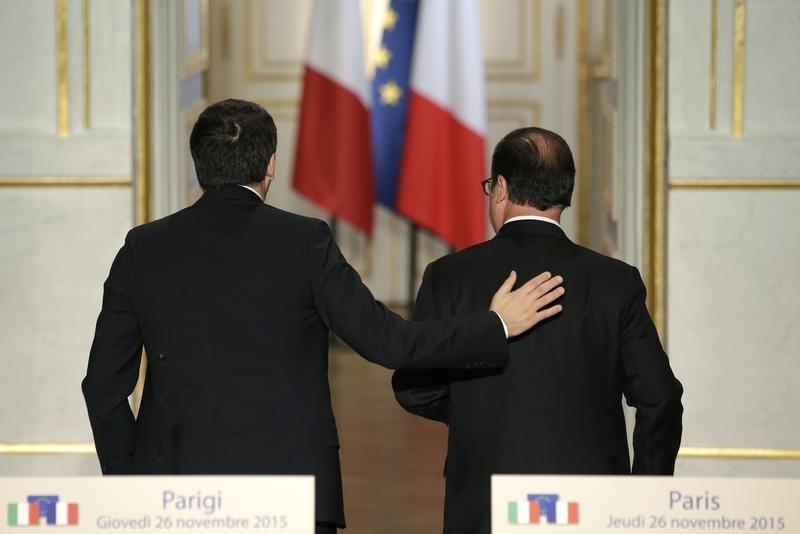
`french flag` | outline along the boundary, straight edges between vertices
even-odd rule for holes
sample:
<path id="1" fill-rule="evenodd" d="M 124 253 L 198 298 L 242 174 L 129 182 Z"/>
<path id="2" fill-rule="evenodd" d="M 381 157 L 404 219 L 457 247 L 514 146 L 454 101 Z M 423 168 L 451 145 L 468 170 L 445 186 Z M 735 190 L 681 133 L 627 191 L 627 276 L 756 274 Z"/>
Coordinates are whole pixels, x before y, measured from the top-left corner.
<path id="1" fill-rule="evenodd" d="M 293 186 L 300 193 L 322 207 L 332 215 L 348 222 L 368 235 L 372 232 L 374 187 L 370 142 L 369 87 L 365 74 L 360 7 L 360 0 L 318 0 L 315 5 L 310 34 L 310 40 L 304 74 L 303 91 L 293 178 Z"/>
<path id="2" fill-rule="evenodd" d="M 483 241 L 486 227 L 486 202 L 479 183 L 485 172 L 485 139 L 486 133 L 484 79 L 477 0 L 420 0 L 418 8 L 410 80 L 410 89 L 402 159 L 398 178 L 396 210 L 416 223 L 430 230 L 458 249 Z"/>

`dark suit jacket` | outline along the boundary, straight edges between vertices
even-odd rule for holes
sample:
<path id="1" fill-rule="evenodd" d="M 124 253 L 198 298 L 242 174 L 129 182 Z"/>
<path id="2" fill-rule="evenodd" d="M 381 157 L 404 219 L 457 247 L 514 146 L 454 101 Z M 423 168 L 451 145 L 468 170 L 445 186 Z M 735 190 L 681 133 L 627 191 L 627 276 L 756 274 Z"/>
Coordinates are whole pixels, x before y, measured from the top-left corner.
<path id="1" fill-rule="evenodd" d="M 208 192 L 194 205 L 168 217 L 133 229 L 113 262 L 107 282 L 83 388 L 101 467 L 104 474 L 312 474 L 316 476 L 316 520 L 344 525 L 337 431 L 330 401 L 327 375 L 329 328 L 368 360 L 392 368 L 502 366 L 509 354 L 500 318 L 486 308 L 455 322 L 407 323 L 376 301 L 340 253 L 325 223 L 282 211 L 264 204 L 252 191 L 236 186 Z M 149 361 L 139 416 L 135 420 L 127 400 L 137 380 L 142 345 Z"/>
<path id="2" fill-rule="evenodd" d="M 502 370 L 409 372 L 399 371 L 392 377 L 397 399 L 407 411 L 449 424 L 449 439 L 446 463 L 445 532 L 449 534 L 489 533 L 490 527 L 490 474 L 631 474 L 621 397 L 637 409 L 634 433 L 633 474 L 672 475 L 681 435 L 681 385 L 674 377 L 645 305 L 645 288 L 636 268 L 573 244 L 558 226 L 543 221 L 525 220 L 505 224 L 494 239 L 432 263 L 427 267 L 414 311 L 415 319 L 452 317 L 487 307 L 493 288 L 514 268 L 522 281 L 545 270 L 564 276 L 563 312 L 511 341 L 509 364 Z"/>

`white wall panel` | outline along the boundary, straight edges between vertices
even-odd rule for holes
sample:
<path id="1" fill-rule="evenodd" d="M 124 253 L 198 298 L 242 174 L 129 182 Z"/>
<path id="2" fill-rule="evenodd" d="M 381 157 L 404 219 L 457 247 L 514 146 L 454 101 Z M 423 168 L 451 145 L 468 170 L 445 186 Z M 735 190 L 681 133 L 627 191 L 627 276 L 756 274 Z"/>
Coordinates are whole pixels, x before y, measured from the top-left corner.
<path id="1" fill-rule="evenodd" d="M 128 131 L 132 128 L 132 112 L 131 103 L 133 82 L 132 77 L 132 2 L 128 0 L 90 0 L 89 15 L 90 13 L 91 93 L 92 126 L 99 130 L 107 130 L 120 129 Z"/>
<path id="2" fill-rule="evenodd" d="M 102 285 L 115 254 L 133 221 L 133 188 L 127 185 L 99 187 L 86 183 L 86 178 L 113 179 L 123 183 L 132 176 L 132 2 L 128 0 L 64 0 L 11 0 L 0 3 L 0 212 L 4 218 L 0 233 L 0 349 L 6 371 L 0 374 L 0 406 L 4 407 L 0 429 L 0 442 L 55 442 L 92 441 L 80 387 L 101 302 Z M 98 472 L 94 456 L 1 455 L 1 474 L 82 474 Z M 57 54 L 66 59 L 66 76 L 61 79 L 69 95 L 62 110 L 69 115 L 65 131 L 58 135 L 57 81 Z M 50 177 L 72 181 L 68 186 L 48 186 Z M 56 39 L 57 27 L 66 28 L 65 39 Z M 30 186 L 13 185 L 20 180 L 30 180 Z M 84 114 L 88 102 L 90 114 L 88 123 Z M 66 7 L 60 19 L 58 6 Z M 84 41 L 84 28 L 90 37 Z"/>
<path id="3" fill-rule="evenodd" d="M 0 231 L 0 292 L 3 302 L 0 312 L 0 347 L 6 372 L 0 374 L 0 405 L 5 406 L 0 441 L 91 441 L 91 435 L 80 389 L 80 382 L 85 373 L 95 323 L 101 304 L 102 286 L 114 257 L 130 227 L 132 207 L 129 188 L 5 188 L 0 195 L 0 208 L 4 223 Z"/>
<path id="4" fill-rule="evenodd" d="M 799 43 L 798 34 L 800 27 L 800 7 L 797 2 L 790 0 L 760 0 L 747 2 L 745 66 L 745 94 L 744 117 L 745 133 L 774 136 L 784 134 L 800 138 L 800 62 L 797 55 Z"/>
<path id="5" fill-rule="evenodd" d="M 0 136 L 4 131 L 55 133 L 56 121 L 55 15 L 53 2 L 21 0 L 6 0 L 0 7 L 0 69 L 3 81 L 0 85 Z"/>
<path id="6" fill-rule="evenodd" d="M 683 190 L 670 193 L 668 285 L 668 329 L 669 351 L 673 368 L 685 387 L 684 446 L 701 447 L 800 448 L 800 426 L 788 423 L 796 421 L 800 404 L 800 331 L 796 327 L 800 307 L 800 191 L 761 191 Z M 685 466 L 700 465 L 696 460 L 686 460 Z M 800 475 L 800 463 L 791 472 Z"/>
<path id="7" fill-rule="evenodd" d="M 677 473 L 697 475 L 800 476 L 800 462 L 784 460 L 752 460 L 721 458 L 715 448 L 745 448 L 754 454 L 764 449 L 800 449 L 800 428 L 795 424 L 800 414 L 800 331 L 795 326 L 800 316 L 800 154 L 800 69 L 798 65 L 800 3 L 788 0 L 670 0 L 669 5 L 668 37 L 668 126 L 667 271 L 667 341 L 673 367 L 685 386 L 684 446 L 705 448 L 711 459 L 680 459 Z M 742 109 L 741 136 L 737 130 L 737 109 Z M 740 84 L 734 73 L 743 72 Z"/>

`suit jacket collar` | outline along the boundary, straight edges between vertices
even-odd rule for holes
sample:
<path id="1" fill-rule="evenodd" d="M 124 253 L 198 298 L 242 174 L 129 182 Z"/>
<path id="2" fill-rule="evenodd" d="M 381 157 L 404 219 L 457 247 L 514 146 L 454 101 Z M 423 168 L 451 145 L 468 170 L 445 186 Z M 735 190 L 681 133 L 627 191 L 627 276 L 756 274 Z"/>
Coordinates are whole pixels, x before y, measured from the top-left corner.
<path id="1" fill-rule="evenodd" d="M 224 186 L 220 189 L 207 189 L 197 202 L 198 206 L 204 204 L 211 202 L 222 202 L 231 201 L 236 203 L 251 204 L 264 204 L 253 191 L 237 185 Z"/>
<path id="2" fill-rule="evenodd" d="M 565 240 L 569 240 L 561 227 L 545 221 L 533 220 L 519 220 L 509 222 L 503 225 L 497 233 L 496 237 L 504 237 L 520 235 L 542 235 Z"/>

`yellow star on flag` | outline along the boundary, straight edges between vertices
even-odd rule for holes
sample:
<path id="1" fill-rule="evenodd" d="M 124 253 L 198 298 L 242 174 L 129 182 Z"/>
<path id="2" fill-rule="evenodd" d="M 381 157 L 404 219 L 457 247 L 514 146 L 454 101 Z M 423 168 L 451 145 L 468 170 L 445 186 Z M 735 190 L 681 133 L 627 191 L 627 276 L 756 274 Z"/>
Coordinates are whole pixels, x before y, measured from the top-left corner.
<path id="1" fill-rule="evenodd" d="M 392 80 L 380 86 L 379 90 L 381 103 L 394 106 L 398 103 L 403 93 L 402 89 Z"/>
<path id="2" fill-rule="evenodd" d="M 393 30 L 395 26 L 398 19 L 398 13 L 391 8 L 389 8 L 384 15 L 383 21 L 383 25 L 384 29 Z"/>
<path id="3" fill-rule="evenodd" d="M 375 54 L 374 60 L 376 68 L 387 68 L 388 64 L 392 57 L 392 55 L 388 48 L 382 46 Z"/>

